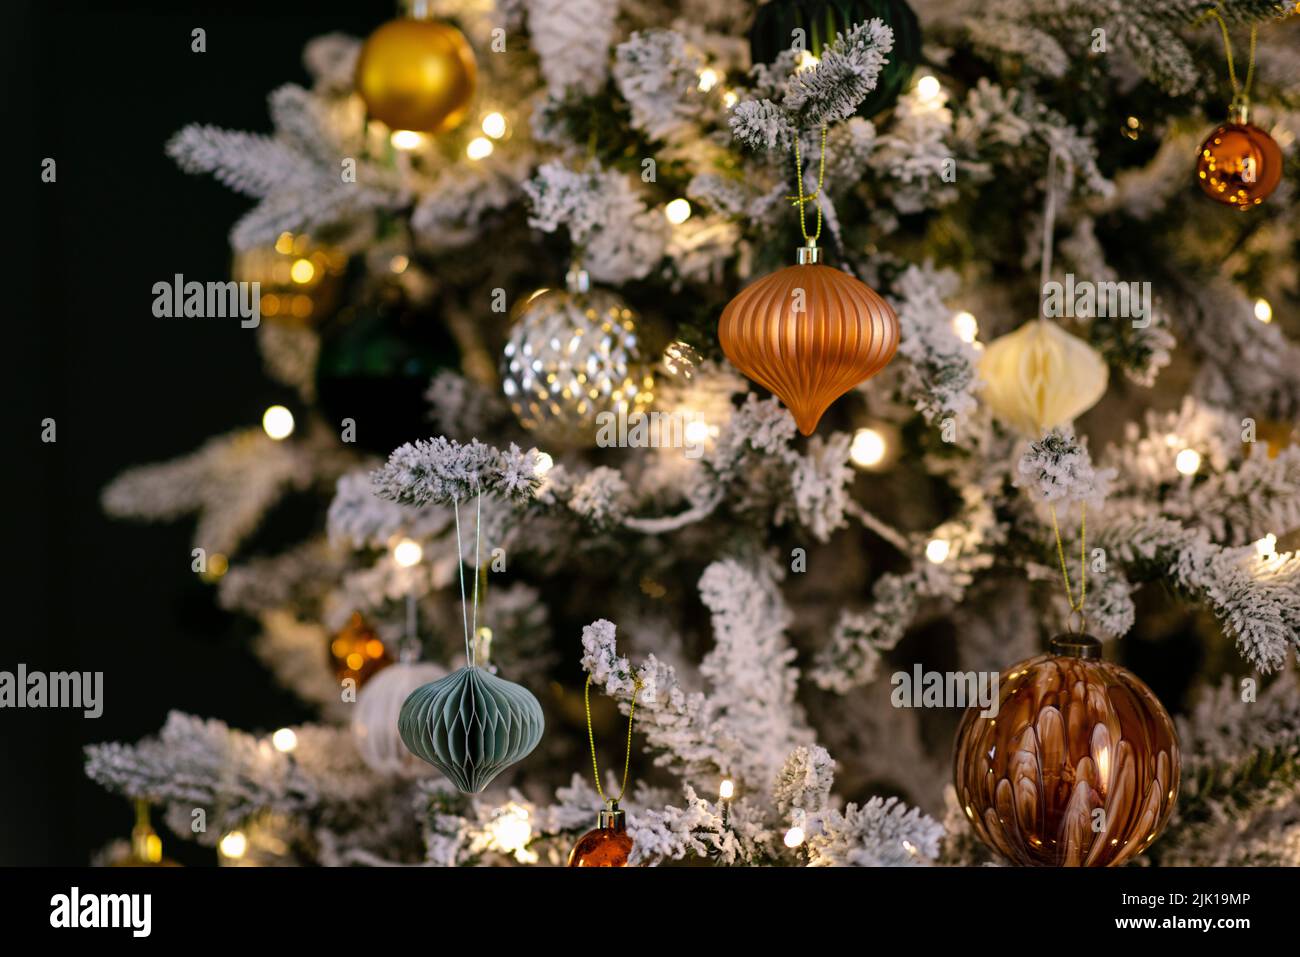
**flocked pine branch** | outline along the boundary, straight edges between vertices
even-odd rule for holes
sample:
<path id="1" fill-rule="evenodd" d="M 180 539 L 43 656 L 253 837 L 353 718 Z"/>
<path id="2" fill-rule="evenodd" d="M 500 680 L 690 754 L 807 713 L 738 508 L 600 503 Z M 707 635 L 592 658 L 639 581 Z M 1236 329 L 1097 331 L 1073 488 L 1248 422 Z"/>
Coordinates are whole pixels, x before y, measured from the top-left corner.
<path id="1" fill-rule="evenodd" d="M 1183 764 L 1182 780 L 1176 814 L 1153 853 L 1161 864 L 1297 866 L 1299 845 L 1279 838 L 1279 831 L 1293 831 L 1300 822 L 1300 694 L 1293 675 L 1283 675 L 1262 689 L 1256 689 L 1257 679 L 1225 680 L 1202 697 L 1191 714 L 1177 723 Z"/>
<path id="2" fill-rule="evenodd" d="M 431 439 L 404 444 L 391 454 L 387 463 L 371 475 L 375 495 L 399 504 L 421 508 L 432 504 L 452 505 L 482 494 L 494 494 L 510 500 L 525 501 L 533 496 L 542 480 L 537 470 L 539 453 L 534 449 L 524 452 L 512 443 L 507 450 L 499 450 L 474 440 L 463 444 L 439 435 Z"/>
<path id="3" fill-rule="evenodd" d="M 261 200 L 232 230 L 232 243 L 240 250 L 272 242 L 283 232 L 349 226 L 376 210 L 393 209 L 405 203 L 405 195 L 397 174 L 360 156 L 362 115 L 343 107 L 329 105 L 307 90 L 289 84 L 271 94 L 271 113 L 277 129 L 274 137 L 226 131 L 196 123 L 183 129 L 168 143 L 167 152 L 187 173 L 211 172 L 221 183 Z M 355 176 L 345 176 L 345 162 L 355 163 Z"/>
<path id="4" fill-rule="evenodd" d="M 738 103 L 732 112 L 731 124 L 733 135 L 752 150 L 783 150 L 791 147 L 799 131 L 832 125 L 851 116 L 866 96 L 875 88 L 880 71 L 893 47 L 893 31 L 878 18 L 857 24 L 839 35 L 823 50 L 820 61 L 797 72 L 786 83 L 779 103 L 763 96 Z"/>
<path id="5" fill-rule="evenodd" d="M 193 544 L 210 552 L 229 554 L 252 532 L 265 514 L 286 492 L 306 487 L 314 480 L 317 463 L 298 443 L 274 442 L 259 429 L 250 429 L 211 439 L 195 452 L 170 462 L 133 468 L 121 474 L 103 491 L 103 508 L 114 516 L 153 520 L 167 520 L 193 513 L 198 515 Z"/>

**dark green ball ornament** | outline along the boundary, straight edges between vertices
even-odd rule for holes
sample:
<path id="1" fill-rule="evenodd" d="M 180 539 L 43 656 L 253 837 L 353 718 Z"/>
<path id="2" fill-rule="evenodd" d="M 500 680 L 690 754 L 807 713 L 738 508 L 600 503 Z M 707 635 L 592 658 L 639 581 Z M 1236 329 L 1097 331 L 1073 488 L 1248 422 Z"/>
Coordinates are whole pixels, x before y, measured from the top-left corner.
<path id="1" fill-rule="evenodd" d="M 880 72 L 876 88 L 867 96 L 857 111 L 859 116 L 871 118 L 893 105 L 906 86 L 921 58 L 921 33 L 917 17 L 904 0 L 772 0 L 758 8 L 750 34 L 751 54 L 754 63 L 771 64 L 783 51 L 793 48 L 797 30 L 803 30 L 803 47 L 815 56 L 820 56 L 823 48 L 834 40 L 835 36 L 862 22 L 877 18 L 893 29 L 894 45 L 887 62 Z"/>
<path id="2" fill-rule="evenodd" d="M 460 370 L 459 351 L 445 322 L 436 310 L 411 304 L 398 284 L 384 281 L 377 286 L 361 282 L 349 292 L 349 303 L 320 328 L 321 345 L 315 376 L 317 404 L 336 431 L 345 418 L 355 421 L 355 443 L 364 450 L 384 456 L 403 443 L 429 436 L 427 391 L 434 376 L 443 369 Z"/>
<path id="3" fill-rule="evenodd" d="M 471 665 L 413 691 L 403 703 L 398 720 L 399 736 L 412 753 L 438 768 L 464 793 L 479 793 L 504 769 L 529 754 L 540 741 L 545 723 L 540 703 L 526 688 Z"/>

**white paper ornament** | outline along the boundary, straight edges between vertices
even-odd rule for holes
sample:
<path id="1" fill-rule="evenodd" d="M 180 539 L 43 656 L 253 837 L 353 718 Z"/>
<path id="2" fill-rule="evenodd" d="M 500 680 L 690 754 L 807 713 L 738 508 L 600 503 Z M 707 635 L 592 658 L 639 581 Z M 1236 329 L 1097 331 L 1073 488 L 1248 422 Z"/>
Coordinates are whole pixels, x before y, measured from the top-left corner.
<path id="1" fill-rule="evenodd" d="M 424 776 L 428 771 L 428 766 L 409 751 L 402 743 L 398 726 L 399 715 L 404 701 L 417 688 L 443 678 L 447 673 L 445 669 L 433 663 L 400 661 L 381 670 L 368 680 L 359 692 L 353 716 L 352 729 L 358 752 L 366 765 L 377 772 L 411 777 Z"/>
<path id="2" fill-rule="evenodd" d="M 1047 430 L 1071 421 L 1094 405 L 1107 390 L 1108 366 L 1092 346 L 1062 329 L 1050 320 L 1036 319 L 986 346 L 979 364 L 979 372 L 986 385 L 982 396 L 998 418 L 1026 436 L 1037 439 Z"/>

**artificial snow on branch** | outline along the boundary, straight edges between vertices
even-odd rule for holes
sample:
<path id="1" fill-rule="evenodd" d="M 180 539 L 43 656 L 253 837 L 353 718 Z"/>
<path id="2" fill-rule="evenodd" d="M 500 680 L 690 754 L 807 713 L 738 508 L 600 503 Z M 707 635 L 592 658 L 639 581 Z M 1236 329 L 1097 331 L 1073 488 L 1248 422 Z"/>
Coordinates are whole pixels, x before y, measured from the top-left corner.
<path id="1" fill-rule="evenodd" d="M 732 134 L 750 149 L 771 151 L 788 149 L 800 131 L 828 126 L 850 117 L 869 93 L 875 89 L 880 71 L 893 47 L 893 31 L 878 18 L 855 25 L 835 38 L 823 51 L 819 61 L 797 72 L 784 82 L 779 104 L 765 97 L 743 101 L 733 108 L 731 122 Z M 760 75 L 760 88 L 767 75 Z"/>
<path id="2" fill-rule="evenodd" d="M 370 475 L 374 492 L 380 497 L 403 505 L 421 508 L 431 505 L 452 505 L 482 494 L 496 494 L 508 500 L 523 501 L 532 498 L 542 481 L 538 471 L 539 454 L 535 448 L 525 452 L 512 443 L 506 450 L 499 450 L 474 440 L 462 444 L 441 435 L 430 439 L 405 444 L 391 454 L 387 463 Z"/>

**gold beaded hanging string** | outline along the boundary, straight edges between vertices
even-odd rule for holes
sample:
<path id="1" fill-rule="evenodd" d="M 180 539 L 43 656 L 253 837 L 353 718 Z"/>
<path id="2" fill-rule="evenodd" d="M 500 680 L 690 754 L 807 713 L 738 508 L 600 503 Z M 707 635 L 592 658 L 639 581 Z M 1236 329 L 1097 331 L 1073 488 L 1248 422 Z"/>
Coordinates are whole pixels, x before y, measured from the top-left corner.
<path id="1" fill-rule="evenodd" d="M 800 229 L 807 247 L 815 247 L 821 234 L 823 222 L 823 214 L 820 197 L 824 185 L 827 137 L 827 127 L 823 125 L 820 131 L 820 151 L 817 188 L 811 195 L 804 196 L 804 174 L 799 136 L 794 136 L 794 152 L 797 187 L 797 195 L 786 197 L 799 209 Z M 811 236 L 806 227 L 806 205 L 810 202 L 816 202 L 816 228 Z"/>
<path id="2" fill-rule="evenodd" d="M 1054 533 L 1067 599 L 1070 609 L 1070 624 L 1072 625 L 1077 614 L 1079 623 L 1078 634 L 1086 633 L 1086 616 L 1083 609 L 1087 591 L 1086 540 L 1086 503 L 1081 503 L 1080 544 L 1080 593 L 1077 603 L 1074 598 L 1066 561 L 1064 546 L 1058 523 L 1057 511 L 1054 505 L 1050 507 Z"/>
<path id="3" fill-rule="evenodd" d="M 1228 26 L 1217 8 L 1213 8 L 1204 15 L 1205 19 L 1213 18 L 1220 25 L 1232 94 L 1231 109 L 1233 113 L 1241 116 L 1243 123 L 1249 107 L 1249 100 L 1255 68 L 1257 39 L 1257 26 L 1252 24 L 1250 31 L 1250 45 L 1247 72 L 1244 84 L 1239 84 L 1237 76 Z"/>
<path id="4" fill-rule="evenodd" d="M 1056 146 L 1052 145 L 1049 150 L 1045 186 L 1046 190 L 1041 255 L 1040 289 L 1045 290 L 1051 276 L 1054 245 L 1053 241 L 1056 215 L 1058 182 L 1057 171 L 1058 163 L 1065 163 L 1067 177 L 1071 171 L 1066 158 L 1060 155 Z M 1079 622 L 1078 634 L 1086 631 L 1086 617 L 1083 610 L 1087 587 L 1086 564 L 1086 502 L 1081 504 L 1080 547 L 1080 593 L 1078 601 L 1074 599 L 1055 505 L 1050 506 L 1053 528 L 1070 614 L 1069 622 L 1072 627 L 1076 615 Z M 1044 315 L 1045 294 L 1040 306 L 1040 315 Z"/>
<path id="5" fill-rule="evenodd" d="M 619 794 L 612 799 L 605 796 L 599 773 L 590 706 L 590 691 L 592 677 L 589 673 L 584 690 L 584 701 L 595 788 L 603 803 L 612 810 L 616 810 L 626 791 L 629 776 L 631 748 L 636 697 L 642 685 L 639 679 L 634 677 L 634 686 L 629 713 L 624 770 Z"/>

